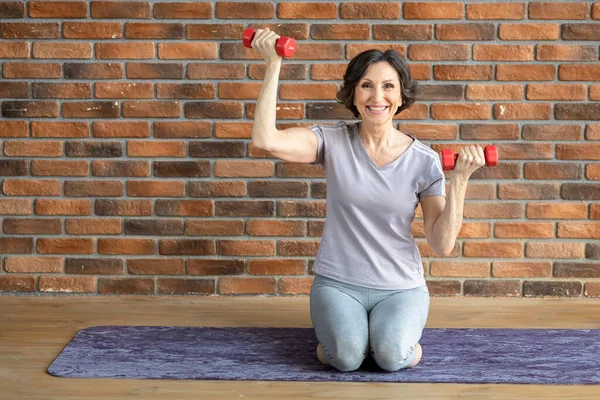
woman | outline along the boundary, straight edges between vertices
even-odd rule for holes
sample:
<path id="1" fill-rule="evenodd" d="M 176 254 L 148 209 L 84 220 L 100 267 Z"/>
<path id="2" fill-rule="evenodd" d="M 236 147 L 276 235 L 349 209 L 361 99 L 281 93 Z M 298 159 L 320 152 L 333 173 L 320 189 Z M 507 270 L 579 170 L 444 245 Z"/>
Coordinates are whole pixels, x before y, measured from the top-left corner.
<path id="1" fill-rule="evenodd" d="M 268 29 L 258 29 L 251 45 L 266 59 L 265 78 L 258 98 L 252 134 L 252 144 L 285 161 L 302 163 L 323 164 L 327 185 L 327 215 L 319 250 L 313 269 L 315 276 L 310 296 L 311 319 L 318 339 L 317 356 L 322 363 L 344 371 L 357 370 L 369 353 L 383 370 L 392 371 L 415 366 L 421 360 L 422 350 L 419 341 L 427 320 L 430 300 L 419 251 L 412 234 L 412 224 L 419 201 L 422 208 L 426 241 L 438 255 L 447 255 L 452 251 L 461 225 L 467 181 L 472 173 L 486 163 L 481 146 L 469 146 L 460 150 L 447 196 L 445 190 L 445 180 L 438 154 L 411 135 L 396 130 L 392 117 L 414 104 L 417 87 L 403 58 L 395 51 L 368 50 L 350 60 L 337 100 L 344 103 L 360 120 L 355 123 L 341 122 L 333 126 L 319 125 L 278 130 L 276 126 L 276 104 L 278 79 L 282 59 L 275 51 L 275 41 L 280 37 Z"/>

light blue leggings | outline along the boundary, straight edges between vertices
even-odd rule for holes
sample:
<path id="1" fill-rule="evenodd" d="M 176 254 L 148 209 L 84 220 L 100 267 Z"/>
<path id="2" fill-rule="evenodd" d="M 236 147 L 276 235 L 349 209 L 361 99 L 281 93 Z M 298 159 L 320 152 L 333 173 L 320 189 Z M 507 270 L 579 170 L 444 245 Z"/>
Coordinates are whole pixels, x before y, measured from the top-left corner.
<path id="1" fill-rule="evenodd" d="M 428 317 L 430 301 L 429 292 L 426 285 L 411 289 L 401 290 L 378 290 L 343 283 L 317 274 L 312 285 L 310 296 L 310 308 L 311 318 L 317 338 L 323 347 L 325 359 L 334 367 L 341 371 L 352 371 L 359 368 L 369 353 L 380 368 L 389 371 L 395 371 L 407 367 L 414 359 L 414 348 L 420 339 Z"/>

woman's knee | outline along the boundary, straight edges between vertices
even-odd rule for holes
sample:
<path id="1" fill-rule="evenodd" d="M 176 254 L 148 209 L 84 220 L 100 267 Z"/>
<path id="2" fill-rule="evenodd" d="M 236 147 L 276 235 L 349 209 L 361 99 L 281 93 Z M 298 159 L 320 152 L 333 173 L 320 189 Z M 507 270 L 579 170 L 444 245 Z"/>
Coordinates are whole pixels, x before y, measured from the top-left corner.
<path id="1" fill-rule="evenodd" d="M 332 366 L 341 371 L 346 372 L 357 370 L 361 365 L 365 359 L 368 353 L 367 349 L 369 344 L 350 340 L 340 339 L 335 344 L 324 347 L 324 352 L 327 360 Z"/>
<path id="2" fill-rule="evenodd" d="M 416 346 L 406 345 L 394 346 L 380 345 L 372 349 L 372 355 L 378 366 L 384 370 L 392 372 L 409 367 L 417 354 L 415 353 Z"/>

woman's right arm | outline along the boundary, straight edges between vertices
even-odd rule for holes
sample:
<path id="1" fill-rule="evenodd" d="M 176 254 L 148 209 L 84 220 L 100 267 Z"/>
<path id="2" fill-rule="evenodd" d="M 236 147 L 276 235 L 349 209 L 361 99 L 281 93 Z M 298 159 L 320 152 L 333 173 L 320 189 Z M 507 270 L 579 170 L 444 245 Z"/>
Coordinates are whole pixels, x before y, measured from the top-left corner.
<path id="1" fill-rule="evenodd" d="M 257 30 L 252 45 L 267 61 L 264 81 L 258 96 L 252 133 L 252 142 L 255 147 L 268 151 L 276 157 L 285 161 L 303 163 L 311 163 L 316 160 L 318 143 L 316 136 L 310 129 L 299 127 L 277 130 L 276 122 L 277 90 L 282 58 L 275 52 L 275 43 L 279 36 L 267 30 Z"/>

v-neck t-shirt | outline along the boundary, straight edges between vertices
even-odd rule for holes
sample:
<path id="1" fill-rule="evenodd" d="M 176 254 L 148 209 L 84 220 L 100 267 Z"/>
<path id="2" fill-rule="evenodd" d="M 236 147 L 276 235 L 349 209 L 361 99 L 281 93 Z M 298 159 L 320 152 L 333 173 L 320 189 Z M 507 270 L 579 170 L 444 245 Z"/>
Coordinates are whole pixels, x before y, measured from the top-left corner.
<path id="1" fill-rule="evenodd" d="M 316 125 L 310 127 L 317 137 L 318 143 L 317 159 L 312 165 L 320 164 L 324 167 L 327 187 L 326 202 L 326 218 L 318 252 L 313 265 L 313 272 L 346 283 L 370 288 L 396 290 L 408 289 L 424 285 L 425 281 L 421 256 L 415 240 L 412 235 L 412 225 L 420 197 L 441 195 L 445 196 L 445 179 L 440 160 L 436 152 L 411 135 L 413 142 L 402 154 L 386 165 L 378 166 L 368 154 L 358 134 L 358 123 L 348 123 L 342 121 L 332 126 Z"/>

